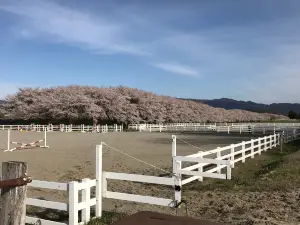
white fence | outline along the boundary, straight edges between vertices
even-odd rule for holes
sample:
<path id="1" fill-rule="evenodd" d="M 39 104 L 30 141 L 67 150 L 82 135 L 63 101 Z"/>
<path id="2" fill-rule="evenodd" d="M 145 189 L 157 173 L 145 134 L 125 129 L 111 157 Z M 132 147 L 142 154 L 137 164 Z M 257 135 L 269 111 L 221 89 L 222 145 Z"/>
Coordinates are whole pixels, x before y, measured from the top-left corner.
<path id="1" fill-rule="evenodd" d="M 226 133 L 230 134 L 231 133 L 238 133 L 243 134 L 241 133 L 255 134 L 253 133 L 265 134 L 276 133 L 284 130 L 296 133 L 296 129 L 300 129 L 300 123 L 258 123 L 250 123 L 238 124 L 230 123 L 232 124 L 202 123 L 204 124 L 198 123 L 181 123 L 179 124 L 132 124 L 127 127 L 131 130 L 151 132 L 207 132 Z"/>
<path id="2" fill-rule="evenodd" d="M 219 147 L 216 149 L 208 151 L 199 151 L 198 153 L 190 155 L 183 157 L 173 157 L 173 159 L 177 160 L 193 162 L 197 162 L 197 164 L 191 165 L 182 169 L 185 172 L 181 174 L 191 175 L 192 177 L 186 179 L 182 181 L 182 185 L 189 183 L 195 180 L 203 181 L 203 176 L 197 175 L 197 172 L 211 173 L 211 177 L 222 179 L 231 179 L 231 172 L 229 168 L 235 168 L 235 163 L 240 162 L 245 163 L 245 160 L 250 157 L 253 158 L 257 154 L 261 155 L 261 153 L 279 145 L 281 137 L 280 134 L 275 134 L 273 135 L 267 136 L 251 140 L 246 142 L 244 141 L 240 143 L 236 144 L 232 144 L 228 146 L 223 147 Z M 213 158 L 216 160 L 220 160 L 220 162 L 215 166 L 207 168 L 211 163 L 210 163 L 209 159 Z M 208 159 L 207 163 L 200 163 L 197 159 Z M 224 168 L 227 168 L 227 175 L 221 174 L 221 170 Z M 176 142 L 176 136 L 173 136 L 173 143 Z M 173 144 L 173 152 L 176 151 Z M 297 136 L 300 137 L 300 135 Z"/>
<path id="3" fill-rule="evenodd" d="M 68 203 L 55 202 L 29 198 L 26 199 L 26 204 L 29 205 L 65 211 L 69 213 L 69 221 L 65 223 L 50 221 L 28 216 L 26 218 L 26 222 L 31 223 L 35 223 L 39 221 L 45 225 L 60 225 L 65 224 L 74 225 L 83 224 L 91 219 L 91 207 L 95 207 L 95 217 L 102 217 L 102 198 L 114 199 L 142 203 L 171 207 L 178 207 L 181 202 L 182 186 L 196 180 L 203 181 L 203 177 L 219 179 L 231 179 L 231 171 L 235 166 L 236 163 L 240 162 L 244 163 L 247 158 L 254 158 L 254 156 L 279 145 L 280 141 L 289 142 L 300 138 L 300 133 L 289 136 L 287 135 L 274 134 L 227 146 L 218 148 L 208 151 L 200 151 L 197 153 L 185 156 L 177 156 L 177 137 L 172 134 L 172 172 L 170 172 L 170 177 L 161 177 L 122 173 L 109 172 L 103 171 L 102 165 L 103 147 L 103 143 L 96 146 L 96 179 L 92 180 L 88 179 L 84 179 L 80 182 L 61 183 L 40 181 L 34 181 L 27 186 L 38 188 L 43 188 L 64 191 L 68 191 Z M 157 197 L 109 191 L 107 184 L 109 180 L 130 181 L 151 184 L 157 184 L 166 186 L 170 186 L 174 188 L 174 198 L 161 198 Z M 96 187 L 96 196 L 91 199 L 91 187 Z M 182 175 L 189 176 L 183 180 Z M 83 211 L 79 219 L 79 211 Z M 190 165 L 184 166 L 187 162 Z"/>
<path id="4" fill-rule="evenodd" d="M 67 223 L 57 222 L 51 221 L 29 216 L 26 216 L 26 223 L 31 223 L 35 224 L 39 222 L 44 225 L 72 225 L 85 224 L 85 222 L 89 221 L 91 217 L 91 207 L 94 206 L 97 208 L 97 204 L 96 197 L 91 198 L 90 188 L 96 186 L 96 180 L 84 179 L 83 178 L 82 182 L 78 182 L 74 181 L 69 183 L 62 183 L 41 181 L 35 180 L 27 186 L 42 189 L 49 189 L 63 191 L 68 191 L 68 203 L 56 202 L 37 199 L 31 198 L 26 198 L 26 205 L 58 210 L 68 212 L 69 218 Z M 81 214 L 80 223 L 78 216 L 81 210 Z M 79 201 L 79 196 L 81 196 L 81 201 Z M 102 215 L 96 214 L 97 217 Z M 95 211 L 99 213 L 99 210 Z"/>
<path id="5" fill-rule="evenodd" d="M 39 132 L 43 131 L 52 132 L 56 131 L 65 132 L 90 132 L 97 133 L 118 132 L 122 132 L 123 130 L 123 125 L 116 125 L 118 124 L 110 125 L 96 125 L 92 126 L 88 125 L 81 124 L 83 125 L 63 125 L 65 124 L 55 125 L 50 124 L 48 125 L 40 125 L 32 124 L 30 125 L 0 125 L 0 130 L 7 130 L 28 131 L 32 131 Z"/>

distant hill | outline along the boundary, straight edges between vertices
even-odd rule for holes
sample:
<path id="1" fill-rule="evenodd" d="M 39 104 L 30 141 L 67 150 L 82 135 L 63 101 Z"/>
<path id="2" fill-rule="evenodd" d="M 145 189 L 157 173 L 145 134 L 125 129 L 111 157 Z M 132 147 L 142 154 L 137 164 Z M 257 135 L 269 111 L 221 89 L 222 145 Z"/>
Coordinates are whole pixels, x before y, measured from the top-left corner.
<path id="1" fill-rule="evenodd" d="M 292 104 L 293 103 L 281 103 L 265 104 L 257 103 L 250 101 L 239 101 L 232 99 L 224 98 L 220 98 L 222 99 L 205 100 L 197 99 L 189 99 L 197 102 L 201 102 L 210 106 L 215 107 L 227 109 L 239 109 L 256 112 L 265 113 L 272 113 L 285 115 L 287 116 L 290 110 L 291 110 L 299 114 L 300 112 L 300 104 L 296 103 Z"/>

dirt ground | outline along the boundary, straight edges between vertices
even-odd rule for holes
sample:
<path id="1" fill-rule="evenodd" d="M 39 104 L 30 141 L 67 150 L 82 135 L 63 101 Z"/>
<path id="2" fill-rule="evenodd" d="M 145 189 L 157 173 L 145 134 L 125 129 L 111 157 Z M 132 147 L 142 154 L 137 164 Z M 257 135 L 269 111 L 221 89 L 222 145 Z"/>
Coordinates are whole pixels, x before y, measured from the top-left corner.
<path id="1" fill-rule="evenodd" d="M 257 180 L 267 180 L 264 176 L 270 172 L 267 166 L 267 172 L 261 176 L 252 177 L 253 174 L 259 173 L 265 164 L 274 158 L 266 153 L 253 159 L 247 159 L 246 163 L 234 169 L 233 180 L 225 181 L 206 179 L 203 183 L 197 182 L 183 187 L 183 197 L 187 202 L 188 214 L 192 217 L 221 221 L 227 224 L 283 224 L 300 224 L 299 202 L 300 190 L 291 188 L 275 189 L 273 184 L 268 188 L 269 183 L 262 183 L 260 187 L 255 186 Z M 108 145 L 125 152 L 135 157 L 171 172 L 171 133 L 146 133 L 132 132 L 97 134 L 85 133 L 69 133 L 53 132 L 47 134 L 49 149 L 38 148 L 9 152 L 0 151 L 0 161 L 24 161 L 29 163 L 29 175 L 38 180 L 64 182 L 86 178 L 95 179 L 95 149 L 97 144 L 104 142 Z M 105 146 L 103 160 L 103 166 L 105 171 L 143 174 L 148 175 L 159 175 L 164 173 L 125 156 Z M 199 147 L 204 150 L 208 150 L 251 139 L 252 137 L 245 135 L 241 136 L 222 134 L 177 134 L 179 138 Z M 135 183 L 119 181 L 109 182 L 109 190 L 160 197 L 166 197 L 173 198 L 174 193 L 172 189 L 168 187 L 152 185 L 144 185 Z M 144 204 L 133 203 L 116 200 L 104 199 L 104 210 L 131 214 L 141 210 L 149 210 L 167 213 L 176 214 L 173 209 Z M 63 192 L 56 192 L 43 189 L 30 191 L 29 196 L 39 197 L 49 200 L 66 201 L 67 194 Z M 43 133 L 27 132 L 11 132 L 11 141 L 32 142 L 43 138 Z M 195 153 L 199 151 L 177 139 L 177 155 L 185 155 Z M 0 149 L 6 149 L 7 141 L 7 132 L 0 130 Z M 185 206 L 178 210 L 178 215 L 185 215 Z M 243 175 L 253 171 L 248 177 Z M 252 185 L 256 188 L 249 189 Z"/>

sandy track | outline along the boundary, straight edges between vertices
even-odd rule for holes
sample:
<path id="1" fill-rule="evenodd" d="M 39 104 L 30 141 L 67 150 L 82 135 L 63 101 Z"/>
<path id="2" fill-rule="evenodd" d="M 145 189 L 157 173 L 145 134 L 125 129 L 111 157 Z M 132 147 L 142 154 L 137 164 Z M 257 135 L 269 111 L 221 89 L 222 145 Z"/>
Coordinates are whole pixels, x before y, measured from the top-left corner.
<path id="1" fill-rule="evenodd" d="M 95 178 L 95 147 L 102 141 L 133 156 L 163 168 L 171 168 L 171 134 L 165 133 L 148 133 L 130 132 L 101 134 L 83 133 L 69 133 L 53 132 L 48 134 L 47 142 L 50 147 L 49 149 L 38 148 L 7 152 L 0 151 L 0 158 L 2 162 L 11 160 L 28 162 L 30 175 L 35 179 L 53 181 L 69 181 L 70 179 L 64 175 L 70 171 L 76 171 L 78 176 L 76 179 L 80 179 L 86 177 Z M 104 150 L 104 170 L 118 172 L 131 172 L 142 171 L 152 169 L 145 165 L 112 151 L 105 147 Z M 192 134 L 186 135 L 178 134 L 179 137 L 200 147 L 209 150 L 217 147 L 239 142 L 243 140 L 249 140 L 248 136 L 221 136 Z M 43 133 L 29 132 L 22 132 L 12 131 L 10 140 L 28 143 L 43 138 Z M 177 148 L 178 154 L 185 155 L 198 152 L 198 150 L 187 145 L 178 140 L 178 147 Z M 5 149 L 7 140 L 7 132 L 1 130 L 0 135 L 0 149 Z"/>
<path id="2" fill-rule="evenodd" d="M 171 134 L 167 133 L 148 133 L 130 132 L 101 134 L 81 133 L 69 133 L 53 132 L 48 134 L 48 141 L 49 149 L 43 149 L 37 148 L 4 153 L 0 150 L 0 156 L 1 162 L 12 160 L 29 162 L 29 175 L 38 180 L 65 182 L 85 178 L 95 179 L 95 146 L 102 141 L 133 156 L 164 169 L 170 171 L 171 165 Z M 162 172 L 115 152 L 105 147 L 104 152 L 103 165 L 105 171 L 136 173 L 148 175 L 157 175 L 162 173 Z M 238 143 L 244 140 L 248 140 L 252 137 L 245 136 L 188 134 L 176 134 L 182 139 L 209 151 L 219 146 L 225 146 L 234 143 Z M 174 192 L 169 188 L 165 188 L 162 186 L 150 186 L 139 184 L 134 184 L 127 182 L 118 181 L 118 183 L 112 182 L 109 186 L 109 190 L 131 193 L 151 195 L 159 197 L 173 197 Z M 173 210 L 162 207 L 158 207 L 151 205 L 124 202 L 105 199 L 103 207 L 109 210 L 116 208 L 120 211 L 132 213 L 141 210 L 149 210 L 171 213 L 175 214 Z M 203 194 L 195 195 L 195 193 L 184 190 L 184 194 L 189 200 L 194 209 L 189 212 L 194 217 L 198 217 L 202 214 L 197 206 L 200 201 L 203 203 L 210 201 L 210 198 L 204 199 Z M 26 132 L 11 132 L 11 141 L 30 142 L 42 139 L 44 133 Z M 66 193 L 43 190 L 37 190 L 29 193 L 29 196 L 42 197 L 49 200 L 66 201 Z M 177 150 L 179 155 L 185 155 L 195 153 L 199 150 L 185 144 L 178 140 Z M 6 149 L 7 132 L 0 130 L 0 149 Z"/>

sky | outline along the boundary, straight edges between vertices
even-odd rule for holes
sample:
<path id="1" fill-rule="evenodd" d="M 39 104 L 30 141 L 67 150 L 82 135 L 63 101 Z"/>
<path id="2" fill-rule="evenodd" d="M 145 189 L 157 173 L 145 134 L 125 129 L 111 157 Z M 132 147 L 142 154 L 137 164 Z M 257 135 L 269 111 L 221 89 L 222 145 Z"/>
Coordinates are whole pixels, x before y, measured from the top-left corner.
<path id="1" fill-rule="evenodd" d="M 276 103 L 283 102 L 300 103 L 300 0 L 211 0 L 151 0 L 100 0 L 0 0 L 0 99 L 22 87 L 49 87 L 67 85 L 115 86 L 122 85 L 141 89 L 159 94 L 177 97 L 206 99 L 227 98 L 264 103 Z"/>

